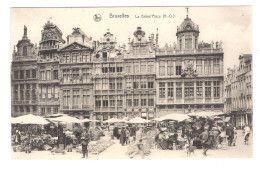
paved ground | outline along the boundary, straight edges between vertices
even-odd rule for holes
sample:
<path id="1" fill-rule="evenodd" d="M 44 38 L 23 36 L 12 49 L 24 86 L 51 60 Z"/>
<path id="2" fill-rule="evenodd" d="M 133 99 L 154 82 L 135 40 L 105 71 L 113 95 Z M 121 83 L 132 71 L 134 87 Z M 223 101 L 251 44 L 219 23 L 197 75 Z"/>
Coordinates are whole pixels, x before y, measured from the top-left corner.
<path id="1" fill-rule="evenodd" d="M 253 152 L 252 133 L 249 140 L 249 145 L 244 145 L 243 142 L 242 132 L 238 131 L 237 145 L 232 147 L 228 147 L 222 150 L 210 150 L 207 152 L 208 156 L 204 157 L 202 154 L 202 150 L 195 150 L 195 155 L 192 154 L 189 158 L 249 158 L 253 156 Z M 81 159 L 82 155 L 74 151 L 64 154 L 66 155 L 58 154 L 52 155 L 51 151 L 34 151 L 29 154 L 22 152 L 12 152 L 12 159 Z M 118 140 L 115 140 L 115 144 L 110 147 L 100 154 L 98 155 L 89 155 L 89 159 L 130 159 L 126 154 L 127 146 L 121 146 Z M 159 159 L 180 158 L 187 158 L 185 150 L 167 150 L 151 149 L 151 155 L 144 157 L 147 159 Z M 138 155 L 136 158 L 140 158 Z"/>

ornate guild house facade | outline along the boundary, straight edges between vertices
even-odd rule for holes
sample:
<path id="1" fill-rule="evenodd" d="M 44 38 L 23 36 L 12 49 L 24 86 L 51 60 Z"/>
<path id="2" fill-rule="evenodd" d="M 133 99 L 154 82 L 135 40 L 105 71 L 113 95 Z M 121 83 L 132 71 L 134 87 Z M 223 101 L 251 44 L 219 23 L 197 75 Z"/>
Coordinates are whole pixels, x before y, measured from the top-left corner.
<path id="1" fill-rule="evenodd" d="M 18 51 L 14 51 L 12 65 L 12 116 L 19 116 L 24 114 L 33 113 L 43 116 L 55 113 L 64 113 L 83 118 L 88 118 L 103 121 L 113 117 L 118 118 L 132 118 L 138 116 L 149 120 L 170 113 L 187 113 L 195 111 L 223 111 L 224 106 L 223 95 L 223 50 L 220 42 L 210 43 L 199 42 L 199 27 L 187 16 L 177 30 L 177 43 L 160 48 L 158 44 L 159 36 L 158 32 L 147 36 L 144 30 L 139 26 L 133 33 L 133 38 L 128 40 L 128 45 L 119 46 L 115 36 L 108 30 L 99 41 L 94 41 L 79 28 L 74 28 L 71 34 L 67 36 L 66 42 L 62 37 L 62 32 L 57 26 L 48 21 L 43 27 L 41 40 L 38 47 L 30 43 L 27 34 L 27 27 L 24 31 L 24 36 L 16 46 Z"/>

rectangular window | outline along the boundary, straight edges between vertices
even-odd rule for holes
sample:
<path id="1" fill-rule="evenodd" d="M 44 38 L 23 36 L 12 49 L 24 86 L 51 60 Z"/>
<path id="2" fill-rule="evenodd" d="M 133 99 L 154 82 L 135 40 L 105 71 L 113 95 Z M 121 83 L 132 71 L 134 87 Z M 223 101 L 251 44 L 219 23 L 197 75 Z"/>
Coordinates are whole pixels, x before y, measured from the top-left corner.
<path id="1" fill-rule="evenodd" d="M 104 65 L 106 64 L 102 65 L 102 73 L 108 73 L 108 67 L 107 66 L 109 65 Z"/>
<path id="2" fill-rule="evenodd" d="M 148 95 L 148 106 L 154 106 L 154 96 L 152 95 Z"/>
<path id="3" fill-rule="evenodd" d="M 24 100 L 24 85 L 22 83 L 20 86 L 20 100 Z"/>
<path id="4" fill-rule="evenodd" d="M 165 76 L 165 62 L 164 61 L 160 61 L 159 64 L 159 75 L 161 76 Z"/>
<path id="5" fill-rule="evenodd" d="M 132 78 L 126 78 L 126 88 L 128 89 L 132 89 L 132 83 L 133 85 L 132 81 Z"/>
<path id="6" fill-rule="evenodd" d="M 58 107 L 54 107 L 53 110 L 54 113 L 58 113 Z"/>
<path id="7" fill-rule="evenodd" d="M 78 106 L 80 103 L 80 91 L 78 90 L 73 90 L 73 104 L 74 106 Z"/>
<path id="8" fill-rule="evenodd" d="M 70 63 L 70 57 L 69 53 L 64 53 L 63 56 L 63 62 L 66 63 Z"/>
<path id="9" fill-rule="evenodd" d="M 188 49 L 192 49 L 192 36 L 190 35 L 186 35 L 185 38 L 185 49 L 187 50 Z"/>
<path id="10" fill-rule="evenodd" d="M 147 104 L 147 100 L 146 95 L 141 95 L 141 106 L 146 106 Z"/>
<path id="11" fill-rule="evenodd" d="M 54 70 L 53 72 L 54 76 L 54 79 L 57 80 L 58 78 L 58 70 Z"/>
<path id="12" fill-rule="evenodd" d="M 114 90 L 115 88 L 115 78 L 111 78 L 110 80 L 109 78 L 109 88 L 110 90 Z"/>
<path id="13" fill-rule="evenodd" d="M 47 86 L 47 97 L 50 98 L 52 97 L 52 87 L 51 86 Z"/>
<path id="14" fill-rule="evenodd" d="M 136 77 L 135 79 L 134 77 L 133 87 L 134 89 L 138 89 L 139 87 L 139 81 L 140 79 Z"/>
<path id="15" fill-rule="evenodd" d="M 214 88 L 214 96 L 215 98 L 219 98 L 220 96 L 220 82 L 219 81 L 215 81 L 213 82 Z"/>
<path id="16" fill-rule="evenodd" d="M 148 80 L 148 88 L 154 88 L 154 79 L 151 77 L 149 77 Z"/>
<path id="17" fill-rule="evenodd" d="M 198 97 L 202 97 L 203 95 L 202 85 L 202 81 L 198 81 L 197 83 L 196 81 L 196 96 Z"/>
<path id="18" fill-rule="evenodd" d="M 32 78 L 36 78 L 36 70 L 34 69 L 32 69 Z"/>
<path id="19" fill-rule="evenodd" d="M 216 59 L 213 59 L 213 68 L 214 74 L 220 74 L 220 60 L 218 58 L 214 58 Z"/>
<path id="20" fill-rule="evenodd" d="M 96 108 L 97 107 L 101 107 L 101 96 L 96 96 L 95 103 Z"/>
<path id="21" fill-rule="evenodd" d="M 173 82 L 168 82 L 168 98 L 173 98 L 174 97 L 173 88 Z"/>
<path id="22" fill-rule="evenodd" d="M 30 78 L 30 70 L 26 70 L 26 78 Z"/>
<path id="23" fill-rule="evenodd" d="M 53 87 L 54 93 L 53 91 L 54 95 L 54 98 L 59 98 L 59 86 L 55 86 Z"/>
<path id="24" fill-rule="evenodd" d="M 196 73 L 198 74 L 202 74 L 202 61 L 203 60 L 199 59 L 197 60 L 196 61 Z"/>
<path id="25" fill-rule="evenodd" d="M 72 63 L 76 63 L 80 62 L 80 60 L 79 53 L 72 53 Z"/>
<path id="26" fill-rule="evenodd" d="M 134 70 L 133 68 L 134 73 L 139 73 L 140 72 L 139 67 L 139 61 L 135 61 L 134 64 Z"/>
<path id="27" fill-rule="evenodd" d="M 141 77 L 141 86 L 140 84 L 141 88 L 146 88 L 146 83 L 147 85 L 146 78 L 145 77 Z"/>
<path id="28" fill-rule="evenodd" d="M 18 77 L 19 73 L 18 71 L 14 71 L 14 79 L 18 79 L 19 75 Z"/>
<path id="29" fill-rule="evenodd" d="M 46 97 L 46 86 L 42 86 L 41 89 L 41 95 L 44 100 Z"/>
<path id="30" fill-rule="evenodd" d="M 24 112 L 24 107 L 22 106 L 20 106 L 20 112 Z"/>
<path id="31" fill-rule="evenodd" d="M 90 95 L 88 95 L 88 90 L 83 90 L 83 103 L 82 101 L 83 105 L 86 105 L 84 106 L 89 105 L 90 105 Z"/>
<path id="32" fill-rule="evenodd" d="M 123 71 L 123 67 L 117 67 L 117 72 L 120 73 Z"/>
<path id="33" fill-rule="evenodd" d="M 154 73 L 154 61 L 149 61 L 148 64 L 148 71 L 147 69 L 148 73 Z"/>
<path id="34" fill-rule="evenodd" d="M 44 116 L 45 114 L 45 108 L 41 108 L 41 115 Z"/>
<path id="35" fill-rule="evenodd" d="M 181 97 L 182 99 L 182 83 L 180 82 L 176 82 L 176 98 L 180 99 Z"/>
<path id="36" fill-rule="evenodd" d="M 117 79 L 117 89 L 122 89 L 122 79 Z"/>
<path id="37" fill-rule="evenodd" d="M 169 75 L 173 75 L 173 61 L 168 61 L 167 66 L 167 74 Z"/>
<path id="38" fill-rule="evenodd" d="M 177 62 L 176 60 L 176 67 L 175 65 L 176 69 L 176 75 L 181 75 L 182 63 L 179 59 Z"/>
<path id="39" fill-rule="evenodd" d="M 78 68 L 76 69 L 72 69 L 72 79 L 73 83 L 79 83 L 79 79 L 80 81 L 79 76 L 79 69 Z"/>
<path id="40" fill-rule="evenodd" d="M 66 83 L 70 83 L 70 78 L 71 80 L 70 75 L 70 70 L 68 69 L 63 69 L 63 82 Z"/>
<path id="41" fill-rule="evenodd" d="M 46 80 L 51 80 L 51 74 L 50 70 L 47 70 L 46 73 Z"/>
<path id="42" fill-rule="evenodd" d="M 116 96 L 109 96 L 109 100 L 110 104 L 111 107 L 115 107 L 115 101 L 116 103 L 115 99 L 116 101 Z"/>
<path id="43" fill-rule="evenodd" d="M 40 79 L 42 80 L 46 80 L 46 76 L 45 71 L 41 71 L 40 74 Z"/>
<path id="44" fill-rule="evenodd" d="M 48 114 L 51 113 L 51 108 L 47 108 L 47 112 Z"/>
<path id="45" fill-rule="evenodd" d="M 126 100 L 127 103 L 126 103 L 128 107 L 132 107 L 132 96 L 130 95 L 125 96 L 127 97 Z"/>
<path id="46" fill-rule="evenodd" d="M 18 85 L 14 85 L 14 100 L 18 100 Z"/>
<path id="47" fill-rule="evenodd" d="M 185 92 L 184 91 L 185 98 L 194 98 L 194 83 L 192 82 L 185 82 L 184 85 L 184 90 Z"/>
<path id="48" fill-rule="evenodd" d="M 182 39 L 179 40 L 180 50 L 182 50 Z"/>
<path id="49" fill-rule="evenodd" d="M 24 70 L 20 70 L 20 79 L 24 79 Z"/>
<path id="50" fill-rule="evenodd" d="M 104 90 L 108 90 L 109 88 L 108 79 L 102 79 L 102 89 Z"/>
<path id="51" fill-rule="evenodd" d="M 102 96 L 102 106 L 104 107 L 108 107 L 108 96 Z"/>
<path id="52" fill-rule="evenodd" d="M 117 96 L 117 106 L 121 106 L 119 107 L 123 106 L 123 96 Z"/>
<path id="53" fill-rule="evenodd" d="M 30 100 L 30 84 L 26 84 L 26 100 Z"/>
<path id="54" fill-rule="evenodd" d="M 206 98 L 210 98 L 211 96 L 211 81 L 205 81 L 205 96 Z"/>
<path id="55" fill-rule="evenodd" d="M 207 74 L 211 74 L 211 60 L 207 59 L 204 61 L 204 73 Z"/>
<path id="56" fill-rule="evenodd" d="M 139 106 L 139 95 L 134 95 L 134 105 L 135 107 Z"/>
<path id="57" fill-rule="evenodd" d="M 65 106 L 69 106 L 70 100 L 70 90 L 63 90 L 63 105 Z"/>
<path id="58" fill-rule="evenodd" d="M 111 73 L 115 73 L 115 67 L 112 67 L 116 65 L 115 64 L 111 64 L 109 68 L 109 72 Z"/>
<path id="59" fill-rule="evenodd" d="M 86 83 L 90 81 L 89 77 L 90 79 L 90 69 L 88 68 L 83 68 L 82 71 L 82 79 L 83 83 Z"/>
<path id="60" fill-rule="evenodd" d="M 159 98 L 165 98 L 165 82 L 159 82 Z"/>

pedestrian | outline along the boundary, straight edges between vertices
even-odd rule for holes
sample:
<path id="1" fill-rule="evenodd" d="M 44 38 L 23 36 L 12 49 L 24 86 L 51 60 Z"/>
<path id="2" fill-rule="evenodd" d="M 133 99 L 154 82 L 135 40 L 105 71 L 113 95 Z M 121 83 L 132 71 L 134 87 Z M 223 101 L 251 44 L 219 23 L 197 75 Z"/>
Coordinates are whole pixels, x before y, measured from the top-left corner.
<path id="1" fill-rule="evenodd" d="M 87 128 L 84 127 L 81 139 L 82 150 L 82 154 L 83 154 L 82 158 L 88 158 L 88 145 L 90 141 L 90 136 L 88 131 Z"/>
<path id="2" fill-rule="evenodd" d="M 209 148 L 210 144 L 209 133 L 207 127 L 200 135 L 201 142 L 203 150 L 203 153 L 201 153 L 205 156 L 207 156 L 207 154 L 206 154 Z"/>
<path id="3" fill-rule="evenodd" d="M 14 142 L 15 140 L 15 144 L 19 145 L 21 142 L 21 134 L 19 130 L 17 129 L 15 133 L 15 137 Z"/>
<path id="4" fill-rule="evenodd" d="M 135 155 L 139 154 L 142 156 L 140 157 L 144 159 L 144 146 L 143 141 L 144 143 L 143 138 L 144 140 L 143 132 L 142 128 L 138 128 L 140 129 L 137 129 L 136 136 L 136 145 L 137 151 L 129 158 L 133 158 Z"/>
<path id="5" fill-rule="evenodd" d="M 250 135 L 251 130 L 249 126 L 247 124 L 244 128 L 244 132 L 243 130 L 244 134 L 244 143 L 247 144 L 248 143 L 248 139 Z"/>
<path id="6" fill-rule="evenodd" d="M 123 147 L 126 141 L 126 132 L 124 126 L 121 130 L 120 137 L 120 142 L 122 145 Z"/>
<path id="7" fill-rule="evenodd" d="M 234 135 L 234 131 L 233 127 L 229 124 L 227 124 L 226 133 L 226 134 L 228 137 L 228 146 L 232 146 L 232 143 Z"/>
<path id="8" fill-rule="evenodd" d="M 236 127 L 234 127 L 234 131 L 233 129 L 234 133 L 234 135 L 232 145 L 235 146 L 236 145 L 237 135 Z"/>
<path id="9" fill-rule="evenodd" d="M 125 140 L 126 144 L 126 145 L 130 143 L 130 132 L 128 126 L 126 129 L 126 142 Z"/>

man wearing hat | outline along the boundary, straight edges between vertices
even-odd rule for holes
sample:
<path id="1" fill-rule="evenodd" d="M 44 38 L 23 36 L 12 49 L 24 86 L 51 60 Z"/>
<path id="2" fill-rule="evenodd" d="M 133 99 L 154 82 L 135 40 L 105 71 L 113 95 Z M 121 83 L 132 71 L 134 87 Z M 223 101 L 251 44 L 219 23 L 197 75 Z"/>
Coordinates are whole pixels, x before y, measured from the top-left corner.
<path id="1" fill-rule="evenodd" d="M 90 140 L 90 136 L 88 131 L 86 127 L 85 128 L 84 126 L 82 135 L 81 139 L 82 151 L 83 157 L 81 158 L 88 158 L 88 151 L 87 147 L 88 149 L 88 144 Z"/>

